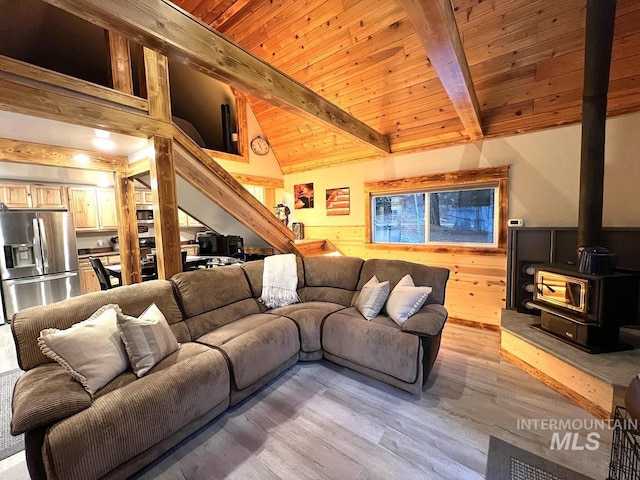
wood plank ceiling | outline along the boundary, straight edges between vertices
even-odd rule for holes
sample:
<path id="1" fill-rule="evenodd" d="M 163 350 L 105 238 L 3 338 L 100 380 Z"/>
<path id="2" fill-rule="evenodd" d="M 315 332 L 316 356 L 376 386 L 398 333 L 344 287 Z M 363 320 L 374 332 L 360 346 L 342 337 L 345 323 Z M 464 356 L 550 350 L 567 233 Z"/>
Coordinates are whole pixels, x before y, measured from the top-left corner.
<path id="1" fill-rule="evenodd" d="M 213 27 L 246 49 L 292 77 L 389 138 L 392 153 L 405 153 L 472 141 L 427 56 L 414 27 L 416 21 L 399 0 L 175 0 L 176 4 Z M 452 0 L 452 5 L 480 109 L 482 131 L 486 137 L 508 135 L 579 122 L 581 113 L 585 6 L 584 0 Z M 321 125 L 252 98 L 251 106 L 285 173 L 375 157 L 380 153 Z M 640 110 L 640 2 L 636 0 L 618 0 L 609 93 L 609 116 Z"/>

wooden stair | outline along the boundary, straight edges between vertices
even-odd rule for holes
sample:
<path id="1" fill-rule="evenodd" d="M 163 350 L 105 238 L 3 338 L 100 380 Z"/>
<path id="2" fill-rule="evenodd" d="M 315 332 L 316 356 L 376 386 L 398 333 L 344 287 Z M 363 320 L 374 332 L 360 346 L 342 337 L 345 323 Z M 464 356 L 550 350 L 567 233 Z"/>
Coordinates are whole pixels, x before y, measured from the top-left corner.
<path id="1" fill-rule="evenodd" d="M 177 174 L 274 248 L 278 252 L 300 254 L 294 242 L 293 232 L 277 219 L 274 214 L 254 197 L 235 179 L 190 138 L 174 125 L 173 132 L 173 145 L 175 170 Z"/>
<path id="2" fill-rule="evenodd" d="M 325 256 L 331 256 L 342 255 L 342 253 L 336 248 L 334 244 L 327 240 L 296 240 L 295 242 L 298 252 L 302 257 Z"/>

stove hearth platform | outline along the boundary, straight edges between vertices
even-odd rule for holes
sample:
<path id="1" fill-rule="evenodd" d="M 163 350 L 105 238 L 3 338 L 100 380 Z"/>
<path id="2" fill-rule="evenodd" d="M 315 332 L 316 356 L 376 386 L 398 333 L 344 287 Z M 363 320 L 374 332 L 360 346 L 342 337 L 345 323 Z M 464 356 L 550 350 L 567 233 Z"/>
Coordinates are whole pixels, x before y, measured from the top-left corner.
<path id="1" fill-rule="evenodd" d="M 540 323 L 540 317 L 519 313 L 514 310 L 503 309 L 501 316 L 501 353 L 506 359 L 568 398 L 596 417 L 601 418 L 612 418 L 616 405 L 623 405 L 624 394 L 627 386 L 633 377 L 640 373 L 640 329 L 621 328 L 620 340 L 634 348 L 623 351 L 606 353 L 595 355 L 585 352 L 554 337 L 531 327 L 532 324 Z"/>

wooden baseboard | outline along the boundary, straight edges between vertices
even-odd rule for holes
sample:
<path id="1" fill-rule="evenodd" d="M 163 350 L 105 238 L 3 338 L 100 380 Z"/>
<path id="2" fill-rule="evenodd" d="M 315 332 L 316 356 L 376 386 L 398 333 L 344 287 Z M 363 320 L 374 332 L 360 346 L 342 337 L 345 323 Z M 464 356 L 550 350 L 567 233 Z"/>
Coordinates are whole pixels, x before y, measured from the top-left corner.
<path id="1" fill-rule="evenodd" d="M 500 326 L 496 325 L 479 322 L 462 319 L 457 318 L 453 317 L 449 317 L 447 320 L 448 322 L 464 326 L 486 330 L 497 332 L 500 332 Z"/>
<path id="2" fill-rule="evenodd" d="M 569 388 L 545 373 L 527 363 L 515 355 L 501 347 L 500 354 L 507 360 L 519 368 L 548 386 L 558 393 L 564 396 L 597 418 L 608 419 L 612 417 L 612 412 L 608 412 L 600 406 Z"/>

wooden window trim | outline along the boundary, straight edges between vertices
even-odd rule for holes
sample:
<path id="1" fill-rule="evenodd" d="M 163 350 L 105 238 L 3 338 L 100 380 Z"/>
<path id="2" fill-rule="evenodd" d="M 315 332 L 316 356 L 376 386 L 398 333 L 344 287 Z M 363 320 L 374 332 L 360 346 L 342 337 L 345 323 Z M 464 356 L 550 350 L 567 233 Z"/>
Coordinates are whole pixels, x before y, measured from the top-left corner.
<path id="1" fill-rule="evenodd" d="M 365 200 L 365 248 L 376 250 L 409 251 L 443 253 L 474 253 L 488 255 L 505 255 L 507 251 L 508 182 L 509 165 L 504 166 L 473 169 L 380 181 L 364 182 Z M 486 186 L 498 188 L 498 236 L 497 247 L 450 246 L 434 245 L 422 245 L 395 243 L 372 243 L 371 214 L 371 202 L 373 196 L 388 194 L 398 194 L 443 188 L 472 187 L 481 187 Z"/>

